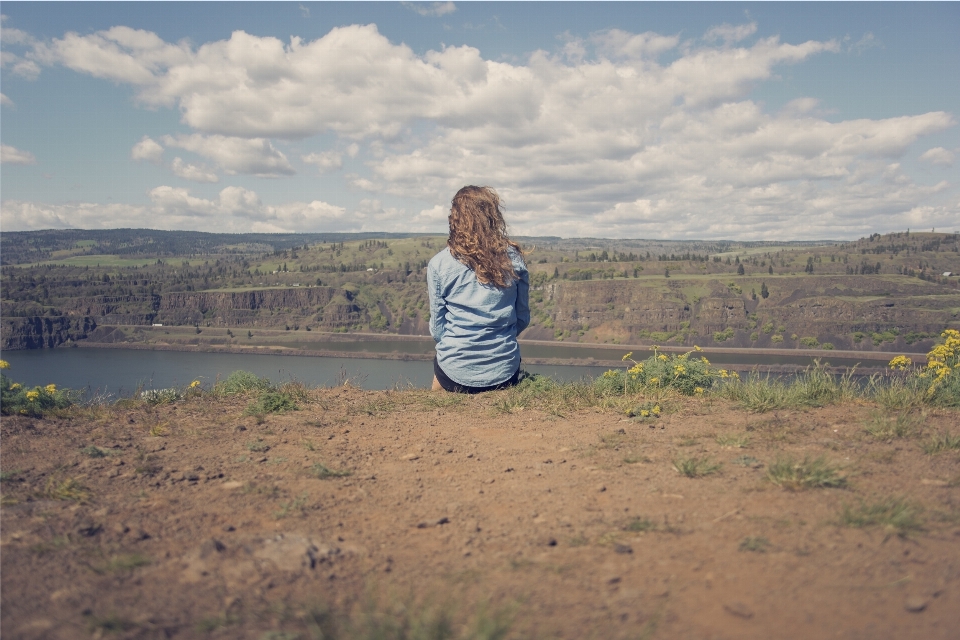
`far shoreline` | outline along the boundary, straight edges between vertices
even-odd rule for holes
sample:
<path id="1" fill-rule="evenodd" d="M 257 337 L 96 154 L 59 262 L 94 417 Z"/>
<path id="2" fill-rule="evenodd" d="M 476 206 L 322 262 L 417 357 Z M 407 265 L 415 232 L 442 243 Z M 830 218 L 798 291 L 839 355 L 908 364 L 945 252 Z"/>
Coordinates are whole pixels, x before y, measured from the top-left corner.
<path id="1" fill-rule="evenodd" d="M 280 344 L 265 344 L 245 346 L 236 345 L 126 342 L 118 343 L 104 343 L 81 340 L 57 348 L 89 348 L 243 354 L 250 355 L 273 355 L 409 361 L 430 361 L 434 357 L 432 353 L 408 353 L 365 351 L 343 351 L 335 349 L 307 349 L 287 347 Z M 844 373 L 853 368 L 866 375 L 886 372 L 886 362 L 896 355 L 905 355 L 917 362 L 925 362 L 927 356 L 922 353 L 865 352 L 833 350 L 701 347 L 699 353 L 705 356 L 712 354 L 744 355 L 820 359 L 828 363 L 830 358 L 863 360 L 863 366 L 828 366 L 826 370 L 836 373 Z M 521 348 L 526 345 L 619 351 L 622 358 L 599 359 L 595 358 L 552 358 L 524 357 L 523 363 L 542 366 L 576 366 L 618 368 L 625 366 L 621 354 L 654 351 L 654 345 L 619 345 L 574 343 L 520 339 Z M 310 342 L 325 343 L 348 343 L 389 341 L 432 343 L 432 338 L 424 336 L 362 333 L 349 334 L 317 332 Z M 809 366 L 794 363 L 774 364 L 735 363 L 723 363 L 722 367 L 731 371 L 787 374 L 801 372 Z M 694 351 L 692 347 L 677 345 L 656 346 L 657 351 L 672 353 L 682 353 Z"/>

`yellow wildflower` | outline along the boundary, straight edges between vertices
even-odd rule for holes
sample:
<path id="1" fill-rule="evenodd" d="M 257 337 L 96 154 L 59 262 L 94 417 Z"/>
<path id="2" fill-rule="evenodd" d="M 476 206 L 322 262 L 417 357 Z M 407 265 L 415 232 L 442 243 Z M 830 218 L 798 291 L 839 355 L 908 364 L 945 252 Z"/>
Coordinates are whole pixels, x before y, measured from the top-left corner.
<path id="1" fill-rule="evenodd" d="M 721 369 L 718 371 L 718 375 L 722 378 L 728 378 L 729 374 L 727 370 L 725 369 Z"/>
<path id="2" fill-rule="evenodd" d="M 660 406 L 659 405 L 655 405 L 652 410 L 652 414 L 659 416 L 661 412 Z"/>
<path id="3" fill-rule="evenodd" d="M 641 416 L 644 417 L 649 417 L 650 415 L 650 411 L 648 410 L 642 410 L 641 412 Z"/>
<path id="4" fill-rule="evenodd" d="M 625 361 L 631 358 L 633 354 L 634 353 L 630 352 L 628 353 L 622 357 L 622 361 Z"/>
<path id="5" fill-rule="evenodd" d="M 631 374 L 637 375 L 643 372 L 643 365 L 642 363 L 638 363 L 633 367 L 632 367 L 627 371 Z"/>
<path id="6" fill-rule="evenodd" d="M 47 393 L 53 395 L 56 391 L 56 385 L 51 383 L 51 384 L 46 385 L 46 387 L 44 388 Z"/>
<path id="7" fill-rule="evenodd" d="M 676 365 L 674 368 L 675 374 L 679 376 L 685 373 L 685 367 L 682 365 Z"/>
<path id="8" fill-rule="evenodd" d="M 19 383 L 14 383 L 10 386 L 10 390 L 17 390 L 21 388 L 23 386 Z"/>
<path id="9" fill-rule="evenodd" d="M 694 391 L 696 395 L 701 395 L 704 393 L 704 389 L 700 387 L 695 387 Z"/>
<path id="10" fill-rule="evenodd" d="M 702 351 L 702 348 L 696 345 L 694 347 L 695 351 Z"/>
<path id="11" fill-rule="evenodd" d="M 664 354 L 660 354 L 658 357 L 658 359 L 662 361 L 667 361 L 669 357 Z"/>
<path id="12" fill-rule="evenodd" d="M 900 371 L 904 370 L 908 368 L 912 365 L 912 361 L 910 358 L 903 355 L 900 355 L 893 358 L 888 364 L 891 369 L 900 370 Z"/>
<path id="13" fill-rule="evenodd" d="M 200 386 L 200 384 L 201 384 L 199 380 L 195 380 L 188 386 L 192 389 L 194 389 Z"/>
<path id="14" fill-rule="evenodd" d="M 0 360 L 0 369 L 8 369 L 11 367 L 10 366 L 9 362 L 4 360 Z"/>
<path id="15" fill-rule="evenodd" d="M 27 400 L 31 402 L 36 401 L 39 397 L 40 393 L 36 390 L 31 390 L 26 393 Z"/>
<path id="16" fill-rule="evenodd" d="M 659 383 L 659 378 L 657 377 L 653 377 L 655 378 L 651 378 L 650 381 L 651 384 L 655 384 Z"/>

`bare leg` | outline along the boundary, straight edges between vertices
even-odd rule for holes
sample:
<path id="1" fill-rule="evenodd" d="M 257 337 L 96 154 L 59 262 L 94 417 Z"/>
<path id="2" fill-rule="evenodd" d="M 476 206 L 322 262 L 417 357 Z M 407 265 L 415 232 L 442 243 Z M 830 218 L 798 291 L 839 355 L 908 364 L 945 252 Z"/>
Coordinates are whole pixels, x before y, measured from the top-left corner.
<path id="1" fill-rule="evenodd" d="M 444 391 L 443 387 L 441 385 L 436 376 L 434 376 L 431 390 L 434 391 Z"/>

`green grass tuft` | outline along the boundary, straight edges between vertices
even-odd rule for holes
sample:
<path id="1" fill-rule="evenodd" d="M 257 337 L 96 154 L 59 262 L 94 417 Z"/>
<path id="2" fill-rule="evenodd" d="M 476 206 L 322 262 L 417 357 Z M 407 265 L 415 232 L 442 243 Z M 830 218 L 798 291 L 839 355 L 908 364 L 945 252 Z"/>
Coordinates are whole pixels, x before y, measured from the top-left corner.
<path id="1" fill-rule="evenodd" d="M 876 502 L 869 503 L 862 501 L 855 507 L 844 505 L 840 518 L 840 524 L 851 527 L 860 528 L 873 527 L 877 526 L 901 537 L 905 537 L 912 532 L 923 531 L 922 506 L 901 497 L 882 499 Z"/>
<path id="2" fill-rule="evenodd" d="M 690 457 L 688 458 L 678 457 L 673 460 L 673 466 L 676 471 L 685 476 L 691 478 L 698 478 L 719 472 L 722 466 L 722 463 L 713 463 L 708 456 L 702 457 Z"/>
<path id="3" fill-rule="evenodd" d="M 778 458 L 775 462 L 768 467 L 767 480 L 785 489 L 796 491 L 814 488 L 840 488 L 846 486 L 846 478 L 840 474 L 839 468 L 827 462 L 823 456 L 813 460 L 806 458 L 799 462 L 789 457 Z"/>

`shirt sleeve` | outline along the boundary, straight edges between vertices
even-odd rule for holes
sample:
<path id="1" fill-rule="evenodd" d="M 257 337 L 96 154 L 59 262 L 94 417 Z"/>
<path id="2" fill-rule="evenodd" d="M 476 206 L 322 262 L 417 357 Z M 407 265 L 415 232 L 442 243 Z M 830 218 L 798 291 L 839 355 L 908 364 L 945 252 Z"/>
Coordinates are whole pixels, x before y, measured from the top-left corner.
<path id="1" fill-rule="evenodd" d="M 529 292 L 529 276 L 526 267 L 522 264 L 522 260 L 516 260 L 520 264 L 515 264 L 515 269 L 519 277 L 517 284 L 516 314 L 517 318 L 517 336 L 529 325 L 530 321 Z"/>
<path id="2" fill-rule="evenodd" d="M 445 302 L 442 297 L 441 292 L 441 283 L 434 264 L 428 264 L 427 273 L 427 282 L 430 314 L 429 323 L 430 332 L 435 341 L 439 342 L 444 332 L 445 326 Z"/>

